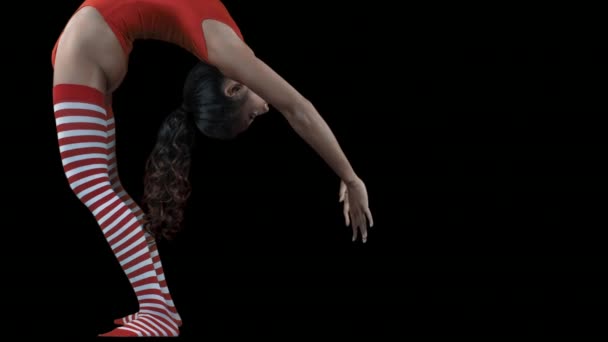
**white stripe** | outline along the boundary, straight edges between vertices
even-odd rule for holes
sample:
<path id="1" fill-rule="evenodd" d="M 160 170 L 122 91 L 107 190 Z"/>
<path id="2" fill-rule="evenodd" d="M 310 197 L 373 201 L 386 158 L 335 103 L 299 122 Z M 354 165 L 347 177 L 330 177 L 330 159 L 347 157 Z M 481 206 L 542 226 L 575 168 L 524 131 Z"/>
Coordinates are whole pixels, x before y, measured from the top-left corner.
<path id="1" fill-rule="evenodd" d="M 96 105 L 88 103 L 80 102 L 62 102 L 54 105 L 54 111 L 56 112 L 61 110 L 70 109 L 75 109 L 90 110 L 95 111 L 101 113 L 105 115 L 107 114 L 105 109 L 103 107 Z"/>
<path id="2" fill-rule="evenodd" d="M 113 124 L 115 120 L 114 117 L 110 117 L 112 118 L 109 118 L 106 120 L 108 125 Z"/>
<path id="3" fill-rule="evenodd" d="M 177 324 L 174 320 L 169 317 L 165 315 L 159 314 L 158 313 L 155 318 L 153 315 L 150 315 L 152 319 L 156 318 L 155 321 L 167 329 L 167 331 L 171 333 L 172 334 L 177 335 L 178 333 L 178 329 L 179 329 Z M 157 318 L 156 317 L 162 317 L 169 322 L 170 322 L 171 326 L 168 325 L 163 321 Z"/>
<path id="4" fill-rule="evenodd" d="M 108 160 L 110 160 L 116 157 L 116 152 L 114 151 L 110 153 L 107 157 Z"/>
<path id="5" fill-rule="evenodd" d="M 140 220 L 143 218 L 143 214 L 136 214 L 138 213 L 142 210 L 141 209 L 137 204 L 134 209 L 133 207 L 131 210 L 138 220 L 142 221 Z M 130 205 L 134 203 L 134 200 L 130 198 L 124 202 L 130 207 Z"/>
<path id="6" fill-rule="evenodd" d="M 135 223 L 138 221 L 134 218 L 132 218 L 124 225 L 110 236 L 107 239 L 108 243 L 109 242 L 120 236 Z M 130 214 L 130 210 L 127 210 L 126 214 Z M 114 222 L 118 222 L 121 220 L 117 220 Z M 122 215 L 120 216 L 124 216 L 126 215 Z"/>
<path id="7" fill-rule="evenodd" d="M 164 273 L 162 273 L 157 276 L 159 281 L 161 281 L 165 280 L 165 276 Z"/>
<path id="8" fill-rule="evenodd" d="M 137 223 L 137 219 L 133 218 L 129 220 L 129 221 L 110 236 L 107 239 L 108 242 L 112 241 L 116 238 L 121 236 L 128 229 L 135 223 Z M 121 220 L 127 215 L 130 213 L 128 209 L 125 214 L 127 214 L 125 215 L 121 215 L 121 218 L 115 221 L 117 223 Z M 128 235 L 132 235 L 132 231 L 131 233 Z M 137 230 L 136 228 L 135 231 Z"/>
<path id="9" fill-rule="evenodd" d="M 109 149 L 110 148 L 111 148 L 115 146 L 115 140 L 110 141 L 107 145 Z"/>
<path id="10" fill-rule="evenodd" d="M 119 198 L 117 197 L 113 197 L 108 201 L 99 206 L 98 208 L 93 211 L 93 215 L 95 216 L 106 208 L 111 205 L 115 202 L 119 200 Z"/>
<path id="11" fill-rule="evenodd" d="M 60 152 L 63 152 L 77 149 L 88 148 L 98 148 L 107 149 L 108 145 L 108 144 L 104 143 L 94 142 L 87 143 L 77 143 L 62 145 L 60 147 Z"/>
<path id="12" fill-rule="evenodd" d="M 99 224 L 101 225 L 117 212 L 123 208 L 124 208 L 124 206 L 120 204 L 110 211 L 99 220 Z M 104 233 L 105 235 L 105 231 L 104 229 Z"/>
<path id="13" fill-rule="evenodd" d="M 108 234 L 114 227 L 120 223 L 120 221 L 130 214 L 131 214 L 127 207 L 122 203 L 118 204 L 124 212 L 121 215 L 115 219 L 106 227 L 103 230 L 104 235 Z M 123 231 L 125 229 L 126 225 L 122 227 Z M 115 233 L 111 234 L 115 236 Z"/>
<path id="14" fill-rule="evenodd" d="M 89 153 L 91 154 L 86 154 L 78 155 L 71 157 L 63 158 L 62 161 L 63 165 L 65 166 L 71 163 L 83 160 L 90 159 L 98 158 L 101 159 L 106 159 L 107 161 L 107 156 L 106 154 L 96 153 Z"/>
<path id="15" fill-rule="evenodd" d="M 146 311 L 153 314 L 154 315 L 165 318 L 169 321 L 172 321 L 170 317 L 171 316 L 165 315 L 165 313 L 169 313 L 168 309 L 165 305 L 159 304 L 152 302 L 143 302 L 141 303 L 140 304 L 140 309 L 147 308 L 152 309 L 159 309 L 157 310 L 140 310 L 140 314 L 142 312 L 146 312 Z"/>
<path id="16" fill-rule="evenodd" d="M 145 245 L 145 239 L 146 238 L 142 237 L 141 238 L 135 241 L 130 245 L 124 249 L 120 252 L 116 254 L 117 259 L 135 247 L 139 244 L 144 243 Z M 137 230 L 136 230 L 133 232 L 127 237 L 120 242 L 121 244 L 128 240 L 133 234 L 137 233 Z"/>
<path id="17" fill-rule="evenodd" d="M 137 264 L 124 270 L 124 271 L 128 276 L 131 272 L 132 273 L 143 267 L 147 266 L 151 264 L 151 261 L 149 260 L 143 260 Z"/>
<path id="18" fill-rule="evenodd" d="M 120 262 L 121 267 L 122 266 L 128 263 L 146 253 L 146 251 L 145 249 L 141 249 L 141 250 L 137 252 L 125 259 Z"/>
<path id="19" fill-rule="evenodd" d="M 143 321 L 147 323 L 153 327 L 159 332 L 161 336 L 169 336 L 169 333 L 156 324 L 149 318 L 146 316 L 142 316 L 139 321 Z"/>
<path id="20" fill-rule="evenodd" d="M 108 137 L 116 135 L 115 134 L 115 128 L 113 128 L 109 130 L 107 134 L 108 136 Z"/>
<path id="21" fill-rule="evenodd" d="M 58 132 L 58 138 L 61 139 L 69 137 L 91 136 L 98 136 L 107 138 L 107 134 L 105 131 L 97 130 L 82 130 L 76 129 L 74 130 L 69 130 Z"/>
<path id="22" fill-rule="evenodd" d="M 137 294 L 138 293 L 142 291 L 153 289 L 157 289 L 159 286 L 159 284 L 155 283 L 152 283 L 148 284 L 144 284 L 134 288 L 134 290 Z"/>
<path id="23" fill-rule="evenodd" d="M 127 199 L 129 200 L 124 201 L 125 205 L 130 208 L 131 211 L 133 212 L 133 211 L 130 207 L 130 203 L 131 205 L 134 201 L 131 199 Z M 123 195 L 121 197 L 125 195 L 123 194 Z M 124 191 L 122 192 L 124 193 Z"/>
<path id="24" fill-rule="evenodd" d="M 86 189 L 77 194 L 77 196 L 80 200 L 81 199 L 88 194 L 100 188 L 107 186 L 107 184 L 106 182 L 102 182 L 95 185 L 85 188 Z"/>
<path id="25" fill-rule="evenodd" d="M 130 280 L 132 283 L 145 279 L 151 278 L 156 276 L 155 272 L 151 271 L 147 271 L 149 272 L 145 272 L 135 277 L 131 278 L 130 279 Z"/>
<path id="26" fill-rule="evenodd" d="M 147 322 L 143 321 L 142 321 L 141 317 L 137 320 L 135 320 L 130 323 L 130 325 L 139 329 L 147 335 L 145 336 L 158 336 L 159 333 L 145 324 Z"/>
<path id="27" fill-rule="evenodd" d="M 150 254 L 152 258 L 159 256 L 159 254 L 158 250 L 155 250 L 150 253 Z"/>
<path id="28" fill-rule="evenodd" d="M 65 116 L 67 117 L 62 117 L 56 118 L 56 125 L 68 124 L 73 123 L 91 123 L 98 124 L 102 126 L 107 127 L 107 123 L 106 120 L 98 118 L 87 116 Z"/>
<path id="29" fill-rule="evenodd" d="M 168 321 L 169 322 L 171 322 L 175 329 L 176 327 L 177 329 L 177 324 L 173 321 L 171 317 L 162 313 L 162 312 L 150 310 L 140 310 L 140 312 L 144 313 L 146 312 L 156 320 L 159 324 L 163 325 L 166 329 L 170 331 L 175 332 L 173 329 L 161 320 L 156 318 L 157 317 L 161 317 Z M 141 303 L 139 308 L 145 308 L 143 307 L 152 308 L 156 308 L 163 309 L 163 311 L 167 312 L 167 308 L 163 306 L 158 307 L 158 305 L 151 303 Z M 144 315 L 140 315 L 140 319 L 142 316 Z"/>
<path id="30" fill-rule="evenodd" d="M 157 269 L 161 268 L 162 266 L 162 265 L 160 261 L 155 263 L 154 264 L 154 268 Z"/>
<path id="31" fill-rule="evenodd" d="M 123 322 L 127 322 L 128 323 L 136 318 L 138 314 L 136 313 L 134 314 L 130 314 L 126 316 L 122 319 Z"/>
<path id="32" fill-rule="evenodd" d="M 116 194 L 117 196 L 121 198 L 125 195 L 127 194 L 126 190 L 124 190 Z"/>
<path id="33" fill-rule="evenodd" d="M 107 172 L 107 165 L 105 164 L 93 164 L 91 165 L 87 165 L 76 168 L 66 172 L 66 175 L 68 178 L 73 176 L 79 173 L 95 169 L 102 169 Z"/>
<path id="34" fill-rule="evenodd" d="M 164 297 L 163 297 L 159 295 L 150 294 L 146 294 L 146 295 L 137 296 L 137 298 L 140 302 L 146 300 L 156 300 L 162 303 L 165 303 Z"/>
<path id="35" fill-rule="evenodd" d="M 107 175 L 103 173 L 97 173 L 99 174 L 94 174 L 78 180 L 73 182 L 70 184 L 72 188 L 73 189 L 74 189 L 84 184 L 96 179 L 105 177 Z"/>
<path id="36" fill-rule="evenodd" d="M 113 193 L 113 190 L 109 189 L 94 197 L 85 203 L 86 206 L 89 207 L 93 205 L 96 202 L 100 200 L 108 195 Z"/>

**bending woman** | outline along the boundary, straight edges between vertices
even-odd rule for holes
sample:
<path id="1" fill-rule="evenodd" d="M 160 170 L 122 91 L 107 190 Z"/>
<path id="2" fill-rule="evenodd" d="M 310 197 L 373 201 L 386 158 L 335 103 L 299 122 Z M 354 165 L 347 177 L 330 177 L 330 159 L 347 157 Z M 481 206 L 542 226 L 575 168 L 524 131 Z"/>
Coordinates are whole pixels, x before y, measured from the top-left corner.
<path id="1" fill-rule="evenodd" d="M 365 185 L 353 170 L 330 129 L 311 103 L 259 58 L 245 42 L 238 27 L 220 0 L 85 0 L 66 24 L 52 51 L 54 109 L 61 159 L 69 185 L 75 194 L 94 216 L 106 239 L 127 277 L 138 299 L 139 311 L 115 321 L 120 326 L 100 336 L 178 336 L 181 322 L 166 283 L 156 244 L 159 238 L 171 238 L 179 229 L 189 191 L 190 146 L 196 129 L 213 139 L 232 139 L 248 128 L 256 117 L 267 112 L 270 105 L 284 116 L 292 127 L 327 163 L 341 180 L 339 192 L 346 223 L 352 227 L 354 242 L 360 232 L 363 242 L 367 240 L 367 228 L 373 224 Z M 127 72 L 128 59 L 136 39 L 156 39 L 175 44 L 189 51 L 200 61 L 189 73 L 184 86 L 182 104 L 165 119 L 158 133 L 157 142 L 147 162 L 142 210 L 129 196 L 121 185 L 116 167 L 114 115 L 112 109 L 112 93 L 119 87 Z"/>

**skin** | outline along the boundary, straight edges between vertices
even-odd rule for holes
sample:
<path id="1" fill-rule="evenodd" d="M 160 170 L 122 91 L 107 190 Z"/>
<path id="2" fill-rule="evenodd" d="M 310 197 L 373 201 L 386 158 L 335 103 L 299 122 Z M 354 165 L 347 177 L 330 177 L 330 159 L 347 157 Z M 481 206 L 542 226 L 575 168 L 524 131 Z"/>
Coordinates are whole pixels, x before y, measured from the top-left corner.
<path id="1" fill-rule="evenodd" d="M 353 231 L 352 240 L 355 241 L 360 233 L 363 242 L 367 242 L 367 228 L 373 226 L 373 220 L 368 203 L 367 191 L 364 183 L 354 171 L 331 130 L 312 104 L 269 66 L 257 57 L 249 46 L 243 42 L 229 26 L 217 21 L 209 19 L 201 22 L 208 51 L 208 62 L 218 68 L 227 78 L 223 88 L 227 96 L 245 96 L 246 100 L 242 110 L 242 119 L 239 130 L 244 132 L 256 117 L 268 112 L 270 105 L 283 115 L 290 125 L 323 159 L 341 179 L 339 194 L 339 200 L 344 203 L 343 211 L 346 225 L 351 227 Z M 57 50 L 53 78 L 53 85 L 66 83 L 84 85 L 95 88 L 105 94 L 109 105 L 111 98 L 111 94 L 119 87 L 127 73 L 128 59 L 114 34 L 98 11 L 91 7 L 85 7 L 73 16 L 65 27 Z"/>

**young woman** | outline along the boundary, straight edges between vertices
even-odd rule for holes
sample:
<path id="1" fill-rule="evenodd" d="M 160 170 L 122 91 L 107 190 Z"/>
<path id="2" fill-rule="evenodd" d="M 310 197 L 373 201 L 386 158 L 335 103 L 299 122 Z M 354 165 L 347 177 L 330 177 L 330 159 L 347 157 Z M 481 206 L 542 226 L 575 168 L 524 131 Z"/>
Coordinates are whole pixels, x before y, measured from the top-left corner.
<path id="1" fill-rule="evenodd" d="M 373 224 L 365 185 L 353 170 L 330 129 L 309 101 L 254 54 L 244 40 L 238 27 L 220 0 L 85 0 L 67 23 L 52 52 L 53 76 L 53 100 L 61 159 L 68 182 L 75 194 L 92 213 L 137 295 L 140 311 L 115 321 L 120 326 L 100 336 L 178 336 L 181 321 L 168 290 L 155 241 L 161 237 L 170 238 L 179 230 L 189 192 L 190 145 L 196 129 L 213 138 L 230 139 L 247 129 L 256 117 L 267 112 L 270 105 L 280 112 L 299 135 L 322 157 L 341 179 L 339 194 L 344 204 L 345 223 L 352 226 L 354 242 L 360 232 L 363 242 L 367 240 L 367 228 Z M 182 104 L 165 119 L 158 133 L 157 142 L 147 162 L 142 210 L 123 189 L 117 173 L 115 151 L 114 120 L 110 98 L 126 75 L 129 56 L 135 39 L 157 39 L 178 45 L 195 55 L 200 61 L 190 72 L 184 85 Z"/>

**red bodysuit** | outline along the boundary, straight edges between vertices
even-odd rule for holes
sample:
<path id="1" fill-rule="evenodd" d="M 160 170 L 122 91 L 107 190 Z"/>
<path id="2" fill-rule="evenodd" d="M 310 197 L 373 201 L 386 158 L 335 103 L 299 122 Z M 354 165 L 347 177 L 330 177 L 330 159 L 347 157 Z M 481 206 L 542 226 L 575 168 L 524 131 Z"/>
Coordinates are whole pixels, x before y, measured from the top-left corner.
<path id="1" fill-rule="evenodd" d="M 115 34 L 127 56 L 131 53 L 134 39 L 155 39 L 175 44 L 187 50 L 201 60 L 208 61 L 207 51 L 201 22 L 206 19 L 213 19 L 224 23 L 231 27 L 239 37 L 243 40 L 241 32 L 225 7 L 220 0 L 85 0 L 76 11 L 88 6 L 95 7 Z M 57 40 L 52 52 L 52 61 L 54 66 L 56 50 L 59 40 Z"/>

